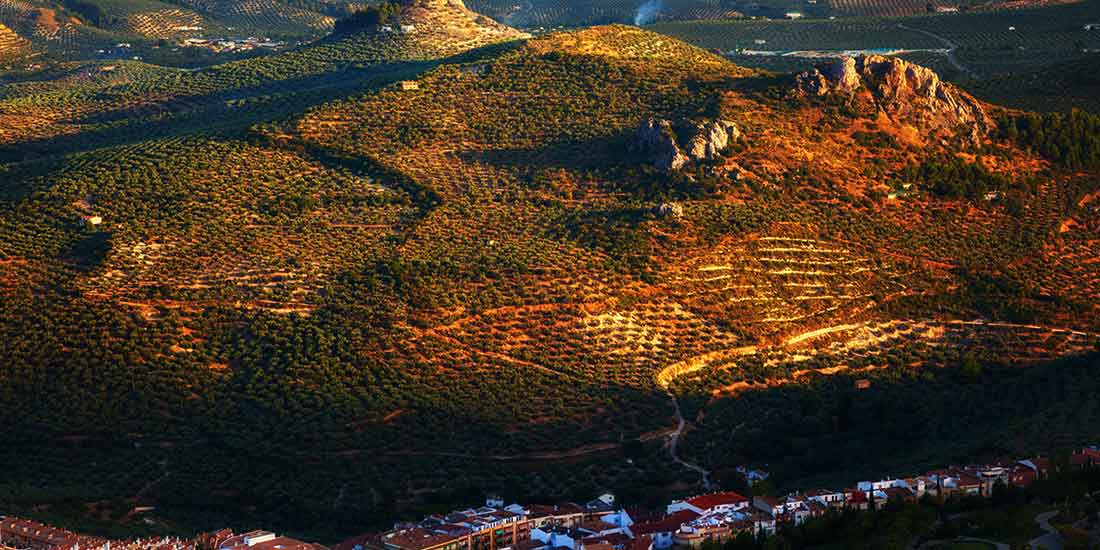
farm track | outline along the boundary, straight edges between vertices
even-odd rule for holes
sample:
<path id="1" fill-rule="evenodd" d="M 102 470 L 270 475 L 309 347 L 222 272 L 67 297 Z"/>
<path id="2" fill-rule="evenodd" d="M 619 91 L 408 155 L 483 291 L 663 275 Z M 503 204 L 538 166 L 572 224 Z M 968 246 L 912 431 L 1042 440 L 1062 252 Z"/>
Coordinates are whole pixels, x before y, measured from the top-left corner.
<path id="1" fill-rule="evenodd" d="M 896 26 L 900 29 L 916 32 L 937 40 L 947 46 L 946 58 L 953 68 L 965 74 L 971 78 L 977 78 L 976 73 L 961 63 L 956 56 L 956 52 L 959 47 L 956 43 L 942 36 L 926 30 L 906 26 L 900 23 Z"/>
<path id="2" fill-rule="evenodd" d="M 676 429 L 670 433 L 667 445 L 668 447 L 670 456 L 674 462 L 684 467 L 700 474 L 705 491 L 711 491 L 713 485 L 710 478 L 711 474 L 710 471 L 698 465 L 683 460 L 678 454 L 678 446 L 679 440 L 686 426 L 686 422 L 683 417 L 679 403 L 674 393 L 670 391 L 665 391 L 672 403 L 674 408 L 677 425 Z"/>

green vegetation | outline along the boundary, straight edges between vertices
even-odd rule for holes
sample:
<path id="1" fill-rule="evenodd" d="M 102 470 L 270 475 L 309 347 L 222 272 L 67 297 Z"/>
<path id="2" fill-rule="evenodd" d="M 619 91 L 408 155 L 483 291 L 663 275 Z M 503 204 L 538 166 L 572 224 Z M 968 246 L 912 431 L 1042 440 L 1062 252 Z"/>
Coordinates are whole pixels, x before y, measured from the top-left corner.
<path id="1" fill-rule="evenodd" d="M 981 161 L 967 162 L 955 156 L 943 161 L 926 161 L 918 166 L 905 167 L 898 175 L 900 181 L 917 185 L 930 191 L 938 197 L 978 199 L 983 197 L 986 193 L 1004 190 L 1011 182 L 1004 176 L 990 172 Z"/>
<path id="2" fill-rule="evenodd" d="M 1100 117 L 1075 109 L 1064 115 L 1060 113 L 1032 114 L 1017 118 L 1005 118 L 1000 121 L 1000 131 L 1004 137 L 1031 149 L 1039 154 L 1072 170 L 1093 169 L 1100 168 Z"/>
<path id="3" fill-rule="evenodd" d="M 376 30 L 380 26 L 391 24 L 401 9 L 398 4 L 385 1 L 375 6 L 370 6 L 362 10 L 357 11 L 345 18 L 337 20 L 332 33 L 337 35 L 346 34 L 362 30 Z"/>

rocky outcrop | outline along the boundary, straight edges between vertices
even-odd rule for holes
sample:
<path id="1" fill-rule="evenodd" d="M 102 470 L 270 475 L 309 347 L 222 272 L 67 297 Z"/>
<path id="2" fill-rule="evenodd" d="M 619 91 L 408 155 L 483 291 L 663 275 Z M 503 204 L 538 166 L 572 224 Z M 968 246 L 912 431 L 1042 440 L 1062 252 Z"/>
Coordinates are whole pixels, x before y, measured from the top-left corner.
<path id="1" fill-rule="evenodd" d="M 679 219 L 683 217 L 684 209 L 682 204 L 674 202 L 666 202 L 660 204 L 655 211 L 660 218 L 675 219 Z"/>
<path id="2" fill-rule="evenodd" d="M 635 133 L 635 137 L 632 147 L 634 151 L 644 156 L 646 161 L 658 169 L 666 172 L 678 170 L 686 164 L 688 159 L 683 153 L 677 143 L 676 136 L 672 124 L 668 120 L 646 119 L 640 123 Z"/>
<path id="3" fill-rule="evenodd" d="M 715 160 L 741 137 L 741 132 L 734 123 L 724 120 L 696 121 L 682 120 L 675 123 L 662 119 L 645 119 L 638 126 L 632 146 L 633 151 L 643 156 L 646 161 L 661 171 L 668 172 L 679 170 L 691 161 Z"/>
<path id="4" fill-rule="evenodd" d="M 796 93 L 806 96 L 840 95 L 856 99 L 866 95 L 887 116 L 925 130 L 954 132 L 961 128 L 965 129 L 965 136 L 977 142 L 987 134 L 991 126 L 991 121 L 978 101 L 964 92 L 945 82 L 932 70 L 894 57 L 872 55 L 845 59 L 802 73 L 796 77 Z"/>

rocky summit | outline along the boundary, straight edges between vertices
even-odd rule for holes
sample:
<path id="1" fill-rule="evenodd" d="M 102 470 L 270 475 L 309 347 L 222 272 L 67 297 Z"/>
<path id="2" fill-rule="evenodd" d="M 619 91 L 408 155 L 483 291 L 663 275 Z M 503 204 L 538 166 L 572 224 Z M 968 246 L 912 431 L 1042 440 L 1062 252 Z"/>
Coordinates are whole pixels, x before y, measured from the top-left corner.
<path id="1" fill-rule="evenodd" d="M 960 128 L 966 128 L 960 136 L 978 143 L 993 125 L 980 102 L 952 85 L 944 82 L 934 70 L 894 57 L 871 55 L 853 58 L 849 57 L 799 74 L 796 78 L 796 93 L 807 96 L 837 96 L 868 100 L 888 117 L 922 130 L 927 130 L 938 134 L 953 133 Z"/>

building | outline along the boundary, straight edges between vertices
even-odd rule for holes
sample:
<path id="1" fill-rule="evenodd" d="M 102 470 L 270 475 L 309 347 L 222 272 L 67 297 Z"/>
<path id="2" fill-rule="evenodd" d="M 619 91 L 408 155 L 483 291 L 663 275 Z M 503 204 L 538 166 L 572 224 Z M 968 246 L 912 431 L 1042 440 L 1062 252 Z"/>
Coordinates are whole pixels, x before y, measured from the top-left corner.
<path id="1" fill-rule="evenodd" d="M 1071 455 L 1069 460 L 1071 465 L 1077 467 L 1082 468 L 1094 466 L 1100 466 L 1100 447 L 1086 447 L 1076 451 Z"/>
<path id="2" fill-rule="evenodd" d="M 1032 470 L 1035 474 L 1037 478 L 1044 478 L 1049 474 L 1050 466 L 1050 462 L 1048 458 L 1044 457 L 1034 457 L 1034 458 L 1019 460 L 1018 463 Z"/>
<path id="3" fill-rule="evenodd" d="M 1011 468 L 1009 475 L 1009 484 L 1016 487 L 1025 488 L 1030 487 L 1038 477 L 1035 471 L 1021 464 L 1017 464 Z"/>
<path id="4" fill-rule="evenodd" d="M 0 522 L 0 544 L 35 550 L 70 550 L 82 547 L 98 547 L 99 544 L 89 544 L 90 540 L 69 531 L 60 529 L 22 518 L 4 517 Z"/>
<path id="5" fill-rule="evenodd" d="M 584 505 L 584 509 L 586 513 L 586 518 L 591 518 L 613 513 L 617 510 L 615 496 L 610 493 L 604 493 Z"/>
<path id="6" fill-rule="evenodd" d="M 983 495 L 983 484 L 980 478 L 967 472 L 959 472 L 956 478 L 956 486 L 961 494 L 970 496 Z"/>
<path id="7" fill-rule="evenodd" d="M 575 527 L 583 521 L 585 516 L 585 510 L 577 504 L 569 503 L 554 505 L 543 505 L 539 504 L 529 505 L 525 511 L 531 528 L 539 528 L 550 525 L 571 528 Z"/>
<path id="8" fill-rule="evenodd" d="M 754 485 L 756 482 L 768 479 L 770 474 L 766 471 L 753 469 L 743 465 L 736 467 L 736 471 L 741 474 L 749 485 Z"/>
<path id="9" fill-rule="evenodd" d="M 911 503 L 916 502 L 917 498 L 914 492 L 907 487 L 889 487 L 883 490 L 886 502 L 902 502 Z"/>
<path id="10" fill-rule="evenodd" d="M 405 80 L 400 82 L 400 89 L 404 91 L 420 90 L 418 81 Z"/>
<path id="11" fill-rule="evenodd" d="M 552 549 L 564 549 L 579 550 L 583 534 L 579 533 L 575 528 L 551 525 L 544 525 L 544 526 L 532 528 L 530 532 L 530 541 L 538 543 L 538 547 Z"/>
<path id="12" fill-rule="evenodd" d="M 673 544 L 680 547 L 697 548 L 707 541 L 722 543 L 734 537 L 742 530 L 750 528 L 751 524 L 746 521 L 747 517 L 743 514 L 735 515 L 718 513 L 710 516 L 702 517 L 681 526 L 679 530 L 673 535 Z"/>
<path id="13" fill-rule="evenodd" d="M 786 510 L 785 502 L 778 498 L 769 496 L 753 496 L 753 507 L 770 515 L 774 518 L 776 518 L 783 514 Z"/>
<path id="14" fill-rule="evenodd" d="M 382 535 L 380 539 L 381 550 L 508 550 L 518 543 L 531 539 L 532 534 L 526 514 L 485 506 L 475 509 L 468 509 L 447 514 L 430 516 L 418 523 L 399 525 L 393 530 Z"/>
<path id="15" fill-rule="evenodd" d="M 830 508 L 839 508 L 844 506 L 844 493 L 828 489 L 815 489 L 804 494 L 811 500 L 818 502 Z"/>
<path id="16" fill-rule="evenodd" d="M 667 549 L 673 545 L 673 536 L 683 525 L 697 519 L 700 515 L 692 510 L 682 510 L 656 520 L 636 523 L 630 527 L 630 531 L 636 538 L 649 537 L 653 548 L 659 550 Z"/>
<path id="17" fill-rule="evenodd" d="M 689 510 L 701 515 L 719 512 L 742 510 L 749 506 L 749 499 L 735 492 L 727 491 L 700 495 L 684 500 L 673 501 L 667 508 L 667 513 L 671 515 L 680 511 Z"/>
<path id="18" fill-rule="evenodd" d="M 753 513 L 750 517 L 750 523 L 753 535 L 758 535 L 762 534 L 769 535 L 774 535 L 777 529 L 777 522 L 776 518 L 761 511 Z"/>
<path id="19" fill-rule="evenodd" d="M 257 530 L 231 536 L 221 541 L 217 546 L 217 550 L 328 550 L 325 546 L 313 543 L 308 543 L 286 537 L 279 536 L 269 531 Z"/>
<path id="20" fill-rule="evenodd" d="M 854 510 L 868 510 L 870 507 L 870 500 L 868 497 L 866 492 L 855 488 L 845 490 L 845 507 Z"/>

